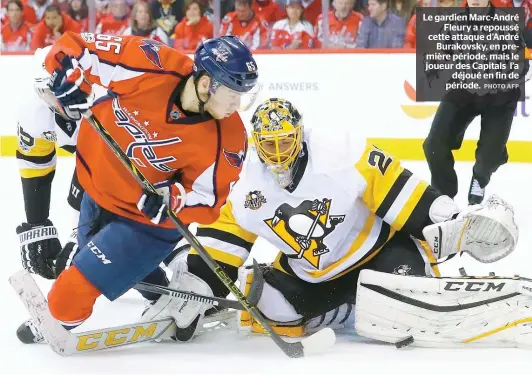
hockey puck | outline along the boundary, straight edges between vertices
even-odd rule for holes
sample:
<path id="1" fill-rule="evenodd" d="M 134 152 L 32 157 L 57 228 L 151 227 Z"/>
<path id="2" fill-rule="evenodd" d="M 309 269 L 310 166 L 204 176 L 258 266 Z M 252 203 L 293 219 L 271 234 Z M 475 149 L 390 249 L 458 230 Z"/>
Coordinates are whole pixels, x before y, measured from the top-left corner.
<path id="1" fill-rule="evenodd" d="M 401 348 L 408 346 L 414 342 L 414 340 L 413 336 L 410 336 L 406 338 L 395 343 L 396 348 L 400 349 Z"/>

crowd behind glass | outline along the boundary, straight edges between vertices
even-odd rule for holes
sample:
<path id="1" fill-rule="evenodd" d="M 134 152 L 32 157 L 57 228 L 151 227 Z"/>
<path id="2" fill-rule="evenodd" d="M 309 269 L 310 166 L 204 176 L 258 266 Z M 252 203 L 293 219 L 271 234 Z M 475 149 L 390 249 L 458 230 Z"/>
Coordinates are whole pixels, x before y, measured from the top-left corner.
<path id="1" fill-rule="evenodd" d="M 238 35 L 252 50 L 263 49 L 283 50 L 296 49 L 364 49 L 415 48 L 416 22 L 415 11 L 417 7 L 445 7 L 464 6 L 466 0 L 253 0 L 0 0 L 0 13 L 1 31 L 0 50 L 6 52 L 28 52 L 52 44 L 64 31 L 93 32 L 110 35 L 137 35 L 150 38 L 182 50 L 194 50 L 201 40 L 220 35 Z M 526 24 L 532 26 L 531 18 L 532 0 L 493 0 L 499 6 L 525 7 Z"/>

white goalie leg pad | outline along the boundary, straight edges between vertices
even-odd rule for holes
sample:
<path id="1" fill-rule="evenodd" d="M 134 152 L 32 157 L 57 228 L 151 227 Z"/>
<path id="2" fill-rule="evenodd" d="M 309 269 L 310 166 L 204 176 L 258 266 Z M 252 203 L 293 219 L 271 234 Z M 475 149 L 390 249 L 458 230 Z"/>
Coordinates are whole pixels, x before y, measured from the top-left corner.
<path id="1" fill-rule="evenodd" d="M 199 314 L 202 316 L 211 305 L 202 302 L 190 300 L 185 300 L 181 298 L 164 295 L 162 295 L 155 304 L 147 310 L 143 316 L 141 321 L 148 321 L 157 318 L 161 318 L 172 317 L 175 321 L 177 326 L 181 328 L 185 328 L 189 326 Z M 213 292 L 208 284 L 194 274 L 189 273 L 185 259 L 183 261 L 174 263 L 174 267 L 172 278 L 168 287 L 183 291 L 192 292 L 203 295 L 209 296 L 213 296 Z"/>
<path id="2" fill-rule="evenodd" d="M 387 274 L 364 269 L 359 276 L 356 302 L 355 327 L 359 335 L 385 342 L 396 343 L 408 338 L 413 338 L 412 346 L 429 347 L 515 347 L 532 348 L 532 280 L 519 278 L 484 277 L 435 278 L 406 276 Z"/>
<path id="3" fill-rule="evenodd" d="M 428 226 L 423 230 L 423 234 L 434 255 L 439 259 L 461 252 L 466 252 L 479 262 L 490 263 L 497 261 L 505 257 L 514 250 L 518 239 L 518 229 L 514 219 L 514 213 L 512 207 L 497 196 L 492 196 L 482 205 L 471 206 L 459 214 L 456 218 Z M 443 196 L 437 199 L 430 208 L 430 218 L 434 221 L 442 217 L 438 210 L 447 212 L 450 205 L 445 201 L 451 198 Z"/>

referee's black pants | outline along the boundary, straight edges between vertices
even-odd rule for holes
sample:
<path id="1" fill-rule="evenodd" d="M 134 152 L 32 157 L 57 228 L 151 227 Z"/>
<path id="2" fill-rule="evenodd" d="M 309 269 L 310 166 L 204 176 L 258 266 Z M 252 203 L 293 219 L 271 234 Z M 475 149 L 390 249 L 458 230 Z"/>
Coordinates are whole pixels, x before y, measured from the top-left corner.
<path id="1" fill-rule="evenodd" d="M 508 155 L 506 146 L 519 96 L 520 90 L 478 96 L 465 91 L 455 90 L 446 94 L 441 103 L 436 113 L 428 136 L 423 145 L 424 151 L 431 173 L 431 184 L 443 194 L 454 198 L 458 191 L 458 181 L 454 166 L 455 161 L 451 150 L 460 150 L 466 129 L 476 116 L 481 116 L 481 130 L 475 154 L 475 163 L 473 169 L 473 177 L 477 179 L 482 188 L 489 183 L 492 174 L 502 165 L 508 161 Z"/>

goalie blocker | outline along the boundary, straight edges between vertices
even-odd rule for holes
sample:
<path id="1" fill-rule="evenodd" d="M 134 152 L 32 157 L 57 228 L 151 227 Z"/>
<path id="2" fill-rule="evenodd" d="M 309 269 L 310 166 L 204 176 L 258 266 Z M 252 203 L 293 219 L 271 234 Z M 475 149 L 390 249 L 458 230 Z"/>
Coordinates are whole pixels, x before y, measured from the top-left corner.
<path id="1" fill-rule="evenodd" d="M 402 343 L 406 338 L 411 346 L 426 347 L 509 347 L 532 348 L 532 318 L 530 314 L 532 303 L 532 280 L 517 277 L 509 278 L 488 276 L 479 277 L 435 278 L 392 275 L 364 269 L 360 274 L 356 301 L 355 326 L 358 334 L 376 340 L 392 343 Z"/>

